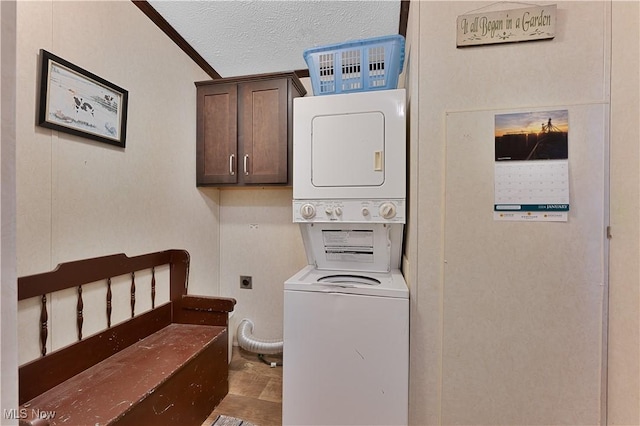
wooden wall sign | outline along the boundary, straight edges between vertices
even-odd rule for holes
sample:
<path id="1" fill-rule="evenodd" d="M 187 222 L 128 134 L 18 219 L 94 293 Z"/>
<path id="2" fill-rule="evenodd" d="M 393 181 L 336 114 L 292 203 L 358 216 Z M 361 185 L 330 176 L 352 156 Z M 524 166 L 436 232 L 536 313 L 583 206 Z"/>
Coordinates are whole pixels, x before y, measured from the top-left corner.
<path id="1" fill-rule="evenodd" d="M 457 47 L 464 47 L 491 44 L 550 39 L 555 38 L 556 12 L 556 5 L 547 5 L 481 13 L 477 13 L 462 15 L 457 18 Z"/>

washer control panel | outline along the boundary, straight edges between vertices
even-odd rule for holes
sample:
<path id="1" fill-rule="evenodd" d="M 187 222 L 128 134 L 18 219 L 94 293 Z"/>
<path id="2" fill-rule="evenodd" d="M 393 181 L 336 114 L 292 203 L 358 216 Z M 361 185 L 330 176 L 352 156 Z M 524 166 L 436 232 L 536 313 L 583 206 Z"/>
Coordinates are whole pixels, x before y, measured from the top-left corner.
<path id="1" fill-rule="evenodd" d="M 321 200 L 293 200 L 293 214 L 294 222 L 298 223 L 327 222 L 342 222 L 359 223 L 363 222 L 382 223 L 405 223 L 405 199 L 373 200 L 359 200 L 355 199 L 343 200 Z"/>

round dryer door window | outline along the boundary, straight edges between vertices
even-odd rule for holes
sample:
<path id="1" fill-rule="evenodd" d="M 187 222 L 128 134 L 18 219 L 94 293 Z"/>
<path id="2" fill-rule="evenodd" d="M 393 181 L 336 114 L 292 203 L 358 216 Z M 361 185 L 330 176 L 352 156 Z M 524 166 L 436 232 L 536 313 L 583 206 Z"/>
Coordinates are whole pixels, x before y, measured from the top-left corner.
<path id="1" fill-rule="evenodd" d="M 370 277 L 358 275 L 342 274 L 337 275 L 329 275 L 321 278 L 317 281 L 322 283 L 341 284 L 357 284 L 372 285 L 372 286 L 382 284 L 379 280 Z"/>

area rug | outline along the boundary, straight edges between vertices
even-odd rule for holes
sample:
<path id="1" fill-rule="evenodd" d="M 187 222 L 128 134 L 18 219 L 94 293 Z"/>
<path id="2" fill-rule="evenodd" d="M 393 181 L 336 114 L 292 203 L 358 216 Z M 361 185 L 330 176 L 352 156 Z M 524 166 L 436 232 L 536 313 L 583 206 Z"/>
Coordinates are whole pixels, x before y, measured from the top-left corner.
<path id="1" fill-rule="evenodd" d="M 257 426 L 249 422 L 240 419 L 228 416 L 223 415 L 219 415 L 216 419 L 212 424 L 212 426 Z"/>

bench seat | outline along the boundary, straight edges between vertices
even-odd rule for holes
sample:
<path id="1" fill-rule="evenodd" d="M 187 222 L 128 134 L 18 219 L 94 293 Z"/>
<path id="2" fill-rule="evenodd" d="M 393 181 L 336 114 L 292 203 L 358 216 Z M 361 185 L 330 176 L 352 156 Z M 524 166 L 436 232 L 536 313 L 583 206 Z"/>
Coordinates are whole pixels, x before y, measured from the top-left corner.
<path id="1" fill-rule="evenodd" d="M 28 417 L 21 419 L 21 424 L 80 425 L 133 425 L 150 424 L 157 425 L 196 424 L 208 415 L 228 389 L 227 377 L 219 367 L 227 359 L 227 329 L 222 326 L 198 325 L 173 323 L 111 356 L 25 403 L 21 407 Z M 44 423 L 42 417 L 50 417 Z"/>

